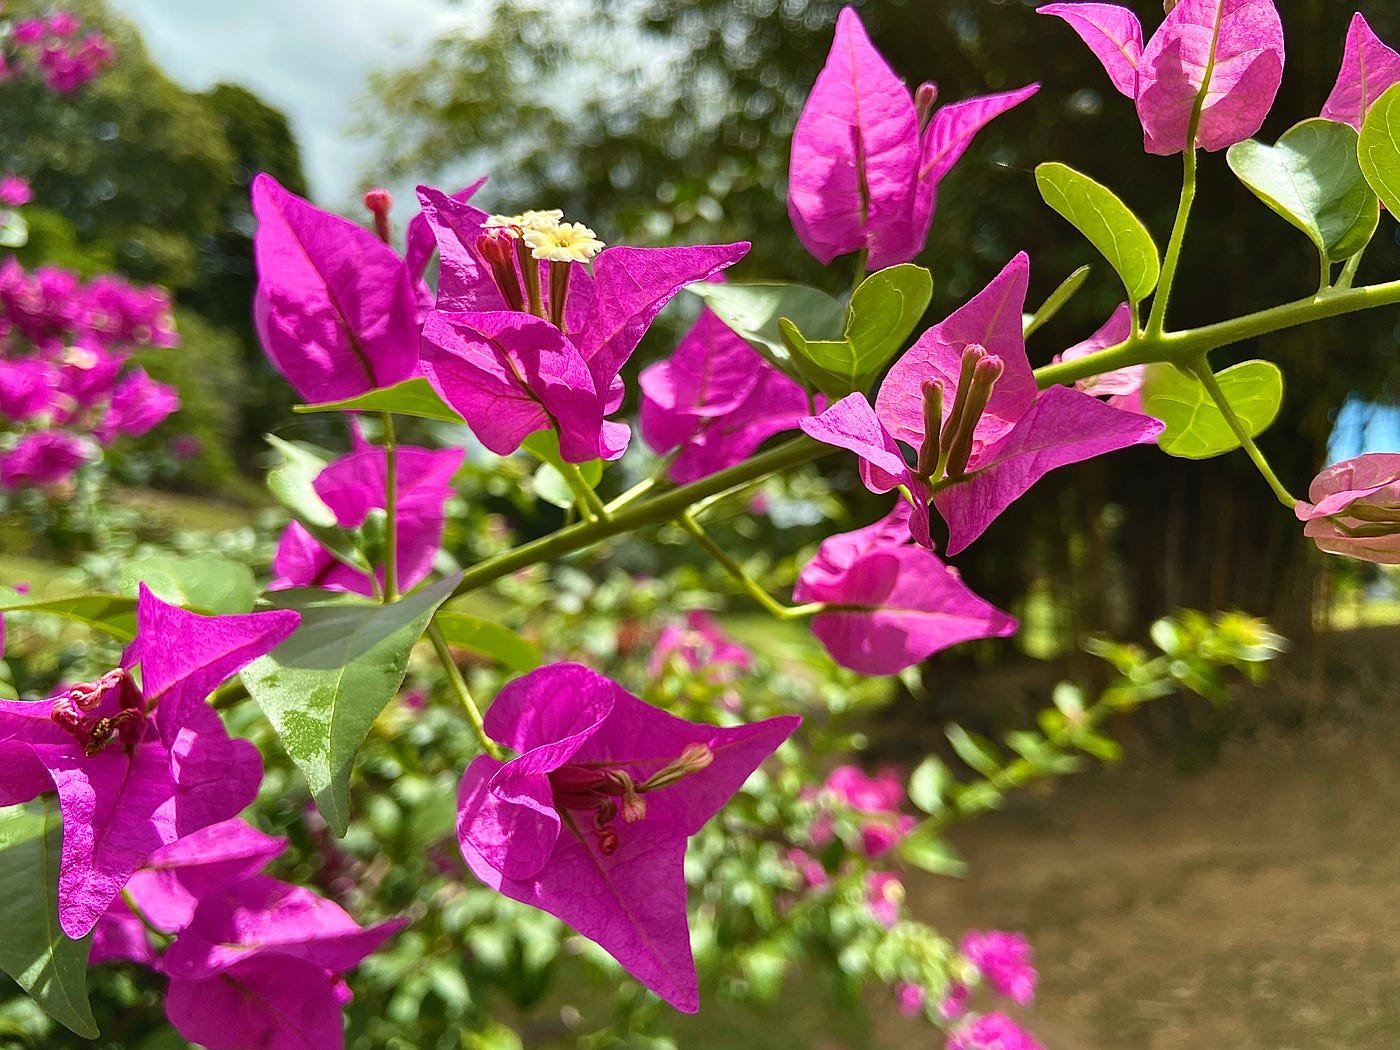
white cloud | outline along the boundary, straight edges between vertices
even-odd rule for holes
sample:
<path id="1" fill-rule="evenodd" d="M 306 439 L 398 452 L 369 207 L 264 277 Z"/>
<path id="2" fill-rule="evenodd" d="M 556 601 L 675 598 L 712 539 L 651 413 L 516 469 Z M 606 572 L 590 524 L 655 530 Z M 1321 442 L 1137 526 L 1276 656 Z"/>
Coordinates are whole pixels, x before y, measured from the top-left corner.
<path id="1" fill-rule="evenodd" d="M 288 115 L 302 152 L 304 166 L 314 197 L 331 206 L 346 206 L 353 198 L 359 174 L 369 159 L 369 144 L 350 135 L 356 105 L 371 70 L 409 64 L 447 29 L 466 23 L 469 5 L 436 0 L 110 0 L 114 9 L 138 26 L 156 62 L 179 83 L 197 91 L 222 81 L 242 84 Z"/>

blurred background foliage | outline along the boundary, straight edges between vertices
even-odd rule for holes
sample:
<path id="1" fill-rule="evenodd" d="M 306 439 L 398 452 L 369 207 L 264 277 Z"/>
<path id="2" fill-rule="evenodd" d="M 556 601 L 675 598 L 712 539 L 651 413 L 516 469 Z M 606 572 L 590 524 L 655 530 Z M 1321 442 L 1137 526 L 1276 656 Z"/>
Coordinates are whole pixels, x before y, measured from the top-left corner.
<path id="1" fill-rule="evenodd" d="M 171 81 L 150 58 L 136 30 L 100 0 L 82 0 L 67 7 L 114 42 L 118 58 L 111 69 L 73 95 L 55 94 L 30 77 L 0 81 L 0 103 L 8 117 L 0 126 L 0 167 L 30 179 L 36 200 L 25 212 L 31 228 L 29 244 L 17 254 L 25 265 L 51 264 L 71 268 L 86 276 L 116 270 L 135 281 L 162 284 L 175 295 L 182 344 L 175 352 L 150 355 L 142 364 L 157 378 L 179 385 L 185 409 L 155 437 L 182 431 L 199 438 L 203 451 L 182 477 L 188 487 L 241 491 L 235 463 L 247 468 L 264 432 L 284 418 L 294 398 L 263 357 L 252 331 L 250 306 L 254 284 L 248 187 L 257 171 L 269 171 L 295 191 L 306 193 L 299 152 L 285 117 L 243 87 L 221 84 L 204 93 L 189 92 Z M 8 18 L 46 13 L 53 5 L 37 0 L 16 0 L 5 7 Z"/>
<path id="2" fill-rule="evenodd" d="M 160 283 L 174 293 L 182 345 L 142 360 L 155 378 L 178 385 L 185 408 L 134 457 L 110 463 L 122 487 L 86 481 L 63 507 L 20 500 L 0 520 L 0 582 L 115 587 L 128 560 L 157 550 L 218 551 L 263 572 L 281 519 L 256 495 L 264 432 L 320 437 L 323 425 L 289 416 L 293 395 L 265 362 L 251 330 L 252 261 L 248 182 L 263 169 L 300 194 L 307 188 L 287 118 L 238 85 L 190 93 L 163 75 L 114 4 L 85 0 L 67 6 L 115 40 L 117 65 L 78 94 L 59 98 L 22 81 L 1 82 L 0 168 L 28 176 L 36 190 L 24 260 Z M 1352 626 L 1377 605 L 1353 600 L 1385 582 L 1378 569 L 1318 557 L 1242 456 L 1189 464 L 1141 448 L 1051 476 L 958 562 L 975 589 L 1020 614 L 1027 628 L 1015 642 L 976 644 L 942 657 L 930 682 L 864 683 L 834 674 L 810 646 L 744 614 L 746 600 L 676 535 L 582 557 L 559 571 L 504 582 L 481 609 L 637 684 L 658 613 L 701 595 L 741 613 L 724 621 L 765 657 L 755 694 L 789 705 L 849 703 L 879 754 L 911 760 L 945 746 L 937 732 L 953 716 L 986 733 L 1034 718 L 1060 675 L 1102 686 L 1112 672 L 1079 652 L 1082 638 L 1097 631 L 1145 641 L 1156 618 L 1181 607 L 1242 607 L 1301 640 L 1315 623 Z M 839 3 L 823 0 L 476 0 L 471 28 L 441 39 L 417 68 L 383 71 L 366 90 L 362 130 L 377 138 L 382 165 L 365 173 L 365 186 L 406 178 L 456 186 L 489 172 L 483 203 L 502 210 L 558 205 L 614 243 L 755 242 L 738 275 L 847 287 L 850 262 L 826 272 L 804 253 L 786 220 L 785 185 L 789 133 L 828 47 Z M 934 79 L 945 102 L 1040 80 L 1041 95 L 989 127 L 944 185 L 925 263 L 937 279 L 930 322 L 960 304 L 1021 248 L 1033 255 L 1033 303 L 1082 263 L 1096 266 L 1087 289 L 1031 342 L 1037 365 L 1093 331 L 1119 301 L 1113 274 L 1037 197 L 1031 171 L 1041 160 L 1063 160 L 1113 186 L 1164 240 L 1177 202 L 1178 162 L 1144 155 L 1135 116 L 1073 34 L 1023 0 L 880 0 L 856 5 L 880 48 L 910 83 Z M 559 927 L 536 916 L 492 941 L 493 896 L 464 887 L 440 803 L 466 754 L 459 727 L 433 705 L 420 717 L 391 708 L 355 788 L 366 822 L 344 843 L 331 842 L 305 813 L 305 789 L 272 748 L 263 823 L 295 838 L 298 871 L 333 893 L 368 882 L 355 907 L 399 911 L 426 884 L 444 905 L 401 948 L 365 968 L 352 1023 L 375 1046 L 416 1017 L 426 1046 L 509 997 L 544 995 L 537 971 L 559 946 Z M 1209 160 L 1173 308 L 1178 325 L 1202 324 L 1310 293 L 1316 274 L 1308 243 L 1259 206 L 1214 157 Z M 1376 404 L 1400 402 L 1394 318 L 1385 312 L 1331 321 L 1237 353 L 1279 360 L 1291 385 L 1283 416 L 1261 442 L 1296 491 L 1322 465 L 1335 414 L 1351 395 Z M 776 589 L 788 584 L 820 535 L 869 520 L 878 512 L 849 463 L 835 458 L 766 492 L 767 513 L 718 521 L 714 531 Z M 1381 37 L 1400 43 L 1400 8 L 1383 0 L 1285 0 L 1290 59 L 1266 140 L 1319 109 L 1335 74 L 1348 17 L 1359 6 Z M 562 512 L 532 499 L 529 470 L 473 460 L 450 516 L 447 551 L 462 561 L 558 525 Z M 874 1045 L 835 975 L 832 996 L 789 1033 L 768 1014 L 728 1010 L 730 1023 L 797 1045 Z M 95 654 L 79 640 L 22 621 L 12 637 L 16 678 L 27 696 L 87 668 Z M 1232 724 L 1229 706 L 1171 707 L 1157 729 L 1172 748 L 1215 742 Z M 141 1031 L 150 993 L 121 970 L 100 975 L 105 1032 Z M 569 997 L 614 985 L 617 973 L 571 940 L 559 967 Z M 632 371 L 670 350 L 690 303 L 682 303 L 631 364 Z M 771 962 L 756 949 L 731 999 L 770 994 Z M 1360 279 L 1400 274 L 1400 250 L 1384 233 L 1370 251 Z M 154 452 L 178 432 L 198 438 L 199 456 L 177 466 Z M 1337 665 L 1318 658 L 1310 691 L 1337 681 Z M 406 440 L 459 439 L 410 422 Z M 40 0 L 9 0 L 11 17 L 48 9 Z M 457 945 L 465 928 L 472 934 L 464 988 Z M 635 480 L 631 462 L 609 473 L 607 487 Z M 1134 4 L 1149 26 L 1160 16 L 1160 0 Z M 1381 695 L 1370 679 L 1350 690 L 1368 702 Z M 1306 712 L 1270 695 L 1271 715 Z M 152 489 L 174 485 L 198 494 L 183 500 Z M 533 1041 L 572 1041 L 567 1025 Z M 381 842 L 405 864 L 386 872 Z M 514 1046 L 485 1032 L 473 1047 Z M 172 1046 L 164 1032 L 131 1046 Z M 718 834 L 701 848 L 706 857 L 726 847 Z M 496 671 L 473 669 L 488 694 Z M 358 216 L 356 201 L 321 201 Z M 443 751 L 417 768 L 412 752 Z"/>
<path id="3" fill-rule="evenodd" d="M 363 130 L 377 138 L 382 164 L 365 174 L 365 185 L 407 178 L 455 185 L 489 172 L 488 206 L 557 205 L 593 224 L 607 240 L 635 243 L 753 240 L 739 277 L 783 277 L 839 289 L 850 277 L 841 264 L 826 272 L 802 251 L 785 216 L 788 135 L 829 43 L 835 0 L 635 0 L 508 3 L 486 0 L 469 26 L 441 38 L 417 67 L 378 73 L 363 99 Z M 171 288 L 181 309 L 183 348 L 150 368 L 181 384 L 188 408 L 178 420 L 200 440 L 200 456 L 176 475 L 184 485 L 248 496 L 241 475 L 257 468 L 262 433 L 285 424 L 291 395 L 255 346 L 248 309 L 253 284 L 247 182 L 260 169 L 304 193 L 299 153 L 285 117 L 237 85 L 189 93 L 154 66 L 134 29 L 101 0 L 82 0 L 76 11 L 116 40 L 118 64 L 77 96 L 56 96 L 23 79 L 0 83 L 9 119 L 0 130 L 0 164 L 33 180 L 32 235 L 21 261 L 50 261 L 89 273 L 108 268 Z M 1177 161 L 1144 155 L 1131 107 L 1111 90 L 1097 63 L 1061 23 L 1036 16 L 1028 0 L 950 0 L 933 5 L 891 1 L 858 5 L 878 45 L 910 83 L 934 79 L 944 102 L 1040 80 L 1041 95 L 990 127 L 944 186 L 925 258 L 937 281 L 929 321 L 956 307 L 1020 248 L 1034 258 L 1033 302 L 1085 261 L 1097 268 L 1084 292 L 1031 342 L 1037 364 L 1094 330 L 1119 296 L 1109 269 L 1037 198 L 1031 173 L 1040 160 L 1061 159 L 1113 185 L 1164 240 L 1176 202 Z M 975 587 L 1012 605 L 1038 589 L 1066 596 L 1047 617 L 1053 652 L 1073 652 L 1076 638 L 1095 628 L 1133 634 L 1169 607 L 1238 604 L 1296 635 L 1310 626 L 1320 563 L 1241 456 L 1195 465 L 1139 449 L 1053 477 L 1028 497 L 1024 512 L 1000 522 L 964 564 Z M 1176 301 L 1179 325 L 1205 323 L 1308 293 L 1313 274 L 1306 241 L 1262 209 L 1219 162 L 1204 165 L 1203 188 Z M 1283 363 L 1292 392 L 1264 447 L 1296 489 L 1322 465 L 1334 416 L 1350 395 L 1375 403 L 1400 398 L 1391 320 L 1365 314 L 1270 338 L 1269 346 L 1236 348 Z M 1334 75 L 1349 14 L 1359 5 L 1381 37 L 1400 38 L 1400 12 L 1388 3 L 1297 0 L 1285 12 L 1291 58 L 1265 139 L 1318 110 Z M 1363 265 L 1362 277 L 1400 270 L 1400 250 L 1384 236 Z M 632 367 L 668 351 L 679 328 L 660 327 Z M 860 506 L 865 499 L 848 464 L 828 467 L 834 482 Z M 41 0 L 19 0 L 8 8 L 15 17 L 47 8 Z M 1160 16 L 1156 0 L 1135 5 L 1149 26 Z"/>
<path id="4" fill-rule="evenodd" d="M 406 176 L 457 184 L 489 171 L 488 207 L 558 206 L 594 225 L 606 239 L 640 243 L 752 240 L 756 247 L 736 272 L 740 277 L 792 279 L 839 289 L 850 280 L 841 263 L 825 272 L 801 250 L 785 215 L 785 181 L 789 133 L 829 45 L 836 0 L 581 0 L 565 3 L 488 3 L 472 29 L 441 38 L 421 66 L 376 77 L 363 114 L 387 161 L 371 178 Z M 1166 242 L 1180 182 L 1178 159 L 1145 156 L 1132 106 L 1113 91 L 1096 61 L 1063 24 L 1036 16 L 1029 0 L 943 0 L 935 4 L 884 0 L 856 5 L 880 50 L 910 84 L 933 79 L 943 102 L 1040 81 L 1040 95 L 989 127 L 942 188 L 929 249 L 921 260 L 936 276 L 930 321 L 958 306 L 1019 249 L 1029 250 L 1034 263 L 1031 302 L 1038 302 L 1079 264 L 1096 266 L 1087 289 L 1031 342 L 1037 364 L 1094 331 L 1122 294 L 1095 252 L 1040 202 L 1031 174 L 1037 162 L 1060 159 L 1112 185 Z M 1137 632 L 1168 607 L 1236 605 L 1271 618 L 1293 635 L 1309 630 L 1320 561 L 1242 456 L 1189 464 L 1141 448 L 1050 478 L 961 561 L 974 585 L 993 598 L 1012 602 L 1039 585 L 1066 597 L 1053 616 L 1059 652 L 1087 629 Z M 1307 241 L 1262 209 L 1216 156 L 1203 166 L 1202 187 L 1175 300 L 1177 327 L 1207 323 L 1309 294 L 1316 279 Z M 1291 391 L 1280 420 L 1262 442 L 1267 453 L 1297 490 L 1323 465 L 1334 416 L 1349 396 L 1392 403 L 1400 393 L 1393 320 L 1382 312 L 1272 337 L 1267 346 L 1239 346 L 1219 363 L 1261 355 L 1282 363 Z M 1388 2 L 1295 0 L 1284 11 L 1290 53 L 1283 89 L 1261 137 L 1271 141 L 1295 122 L 1318 112 L 1336 74 L 1347 23 L 1359 7 L 1382 39 L 1400 39 L 1400 10 Z M 1397 272 L 1400 250 L 1382 234 L 1360 277 Z M 1159 1 L 1132 4 L 1149 27 L 1161 19 Z M 835 478 L 859 501 L 853 471 L 835 467 Z"/>

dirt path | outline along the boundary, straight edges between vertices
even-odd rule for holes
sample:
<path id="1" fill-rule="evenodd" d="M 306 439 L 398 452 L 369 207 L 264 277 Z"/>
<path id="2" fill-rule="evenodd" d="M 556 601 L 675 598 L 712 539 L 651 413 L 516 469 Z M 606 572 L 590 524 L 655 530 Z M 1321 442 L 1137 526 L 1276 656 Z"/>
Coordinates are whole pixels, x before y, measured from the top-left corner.
<path id="1" fill-rule="evenodd" d="M 953 837 L 974 867 L 971 880 L 916 879 L 910 888 L 915 913 L 954 935 L 969 927 L 1024 929 L 1036 948 L 1043 979 L 1037 1007 L 1025 1016 L 1051 1050 L 1389 1050 L 1400 1047 L 1400 716 L 1398 711 L 1379 725 L 1290 735 L 1273 734 L 1229 746 L 1216 767 L 1192 777 L 1142 762 L 1062 784 L 1053 794 L 956 830 Z M 891 1046 L 927 1046 L 927 1035 L 886 1021 L 880 1036 Z"/>

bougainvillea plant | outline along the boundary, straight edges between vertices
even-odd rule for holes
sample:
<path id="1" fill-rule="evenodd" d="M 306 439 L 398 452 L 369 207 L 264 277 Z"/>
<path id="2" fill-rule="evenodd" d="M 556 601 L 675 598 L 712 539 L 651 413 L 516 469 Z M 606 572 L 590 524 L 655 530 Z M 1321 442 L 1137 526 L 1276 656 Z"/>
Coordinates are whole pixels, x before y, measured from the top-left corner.
<path id="1" fill-rule="evenodd" d="M 1018 622 L 975 593 L 950 563 L 1047 473 L 1139 444 L 1196 460 L 1241 449 L 1322 550 L 1374 561 L 1400 561 L 1400 455 L 1369 455 L 1324 469 L 1301 501 L 1255 446 L 1283 398 L 1278 368 L 1262 359 L 1216 372 L 1216 351 L 1345 313 L 1400 305 L 1400 280 L 1354 287 L 1361 256 L 1388 211 L 1400 215 L 1400 61 L 1357 16 L 1331 97 L 1274 146 L 1252 140 L 1273 103 L 1285 63 L 1279 15 L 1269 0 L 1179 0 L 1149 36 L 1127 9 L 1085 2 L 1044 5 L 1099 56 L 1114 87 L 1134 102 L 1148 152 L 1183 157 L 1182 198 L 1165 249 L 1107 186 L 1058 162 L 1035 170 L 1042 198 L 1103 254 L 1124 285 L 1124 305 L 1077 346 L 1043 348 L 1035 369 L 1026 344 L 1074 290 L 1027 309 L 1032 259 L 1018 253 L 948 317 L 924 324 L 934 276 L 914 263 L 931 231 L 937 186 L 987 122 L 1033 102 L 1036 86 L 934 108 L 934 86 L 905 87 L 848 8 L 792 137 L 789 208 L 798 238 L 821 263 L 855 268 L 850 295 L 731 278 L 750 246 L 607 247 L 594 230 L 551 209 L 490 213 L 476 206 L 481 183 L 452 194 L 425 187 L 403 251 L 394 244 L 386 192 L 367 196 L 373 229 L 321 210 L 262 175 L 253 186 L 259 287 L 253 312 L 268 356 L 316 412 L 341 416 L 350 450 L 336 459 L 279 438 L 269 487 L 290 513 L 266 591 L 241 603 L 191 587 L 184 602 L 95 594 L 58 602 L 7 592 L 2 608 L 78 619 L 127 643 L 115 669 L 88 683 L 1 705 L 0 834 L 0 867 L 30 861 L 12 888 L 0 965 L 58 1022 L 95 1039 L 83 986 L 85 967 L 123 959 L 163 975 L 167 1018 L 186 1037 L 212 1047 L 339 1047 L 346 973 L 479 886 L 558 918 L 674 1009 L 702 1008 L 698 961 L 757 984 L 795 944 L 820 943 L 965 1050 L 1040 1046 L 1018 1015 L 1038 983 L 1030 947 L 1017 933 L 975 930 L 955 946 L 903 912 L 903 867 L 948 873 L 960 865 L 939 835 L 950 821 L 990 809 L 1007 790 L 1076 768 L 1076 752 L 1112 757 L 1101 722 L 1176 685 L 1211 693 L 1221 665 L 1247 668 L 1268 657 L 1277 640 L 1253 620 L 1184 618 L 1153 632 L 1163 656 L 1101 644 L 1120 677 L 1096 701 L 1063 686 L 1035 729 L 1008 737 L 1012 754 L 954 727 L 950 743 L 976 777 L 962 782 L 933 757 L 910 772 L 803 760 L 839 704 L 784 710 L 747 678 L 760 660 L 699 609 L 676 617 L 624 683 L 587 666 L 584 647 L 546 664 L 534 643 L 474 612 L 473 599 L 553 567 L 564 591 L 568 555 L 662 528 L 691 542 L 768 614 L 809 628 L 850 682 L 899 673 L 960 642 L 1013 635 Z M 314 804 L 327 872 L 361 804 L 362 752 L 441 714 L 409 677 L 434 680 L 473 742 L 450 772 L 459 787 L 436 877 L 456 882 L 395 918 L 363 924 L 321 893 L 263 874 L 282 844 L 239 820 L 263 768 L 216 711 L 274 732 Z M 3 459 L 6 483 L 69 470 L 75 441 L 134 431 L 170 407 L 138 372 L 114 383 L 122 358 L 111 345 L 132 311 L 113 304 L 95 325 L 90 304 L 113 289 L 65 285 L 61 321 L 47 303 L 62 275 L 9 270 L 0 408 L 13 420 L 43 419 Z M 1314 296 L 1195 329 L 1169 328 L 1169 302 L 1191 216 L 1200 151 L 1217 152 L 1260 200 L 1313 243 L 1320 281 Z M 789 605 L 757 579 L 706 529 L 717 508 L 752 508 L 755 492 L 822 458 L 848 455 L 869 490 L 892 496 L 879 521 L 824 536 L 797 573 Z M 483 534 L 468 565 L 440 549 L 464 458 L 519 480 L 522 449 L 540 463 L 530 483 L 567 512 L 563 526 L 523 542 Z M 625 418 L 627 362 L 662 307 L 687 288 L 706 305 L 673 354 L 641 371 L 640 449 Z M 464 649 L 498 665 L 483 706 L 457 659 Z M 751 863 L 743 921 L 723 909 L 735 863 Z M 624 491 L 622 456 L 652 469 Z M 406 419 L 434 448 L 400 443 Z M 149 316 L 144 341 L 166 338 Z"/>

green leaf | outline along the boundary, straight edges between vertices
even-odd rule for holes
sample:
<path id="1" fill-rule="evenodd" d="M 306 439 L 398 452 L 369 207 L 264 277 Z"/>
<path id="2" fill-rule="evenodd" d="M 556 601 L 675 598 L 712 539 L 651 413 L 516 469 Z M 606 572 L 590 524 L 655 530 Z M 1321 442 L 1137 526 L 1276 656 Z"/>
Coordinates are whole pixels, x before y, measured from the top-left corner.
<path id="1" fill-rule="evenodd" d="M 575 505 L 575 494 L 562 472 L 564 462 L 560 453 L 557 433 L 552 430 L 542 430 L 529 435 L 522 444 L 522 448 L 541 461 L 542 465 L 534 474 L 534 490 L 538 497 L 555 506 L 566 509 Z M 590 487 L 596 488 L 603 474 L 605 464 L 601 459 L 577 465 L 584 479 Z"/>
<path id="2" fill-rule="evenodd" d="M 1366 117 L 1359 139 L 1358 154 L 1360 167 L 1370 186 L 1393 215 L 1400 214 L 1400 83 L 1387 90 L 1372 106 Z"/>
<path id="3" fill-rule="evenodd" d="M 946 728 L 945 733 L 956 754 L 971 768 L 985 777 L 991 777 L 1001 770 L 1002 760 L 995 746 L 985 738 L 970 732 L 955 724 Z"/>
<path id="4" fill-rule="evenodd" d="M 722 322 L 776 366 L 785 371 L 793 371 L 779 327 L 779 318 L 788 318 L 812 339 L 835 339 L 841 336 L 845 309 L 842 302 L 817 289 L 785 282 L 741 283 L 722 283 L 701 282 L 687 286 L 688 290 L 701 297 Z"/>
<path id="5" fill-rule="evenodd" d="M 1027 339 L 1037 330 L 1056 316 L 1059 312 L 1080 290 L 1090 274 L 1092 268 L 1086 264 L 1073 272 L 1064 280 L 1033 315 L 1023 316 L 1023 338 Z"/>
<path id="6" fill-rule="evenodd" d="M 337 835 L 345 835 L 349 817 L 349 778 L 355 757 L 377 716 L 402 685 L 410 653 L 438 607 L 450 597 L 459 577 L 451 577 L 390 604 L 375 604 L 364 599 L 306 591 L 273 595 L 287 607 L 297 608 L 303 618 L 295 633 L 269 654 L 242 671 L 244 685 L 270 720 L 289 756 L 305 774 L 320 812 Z"/>
<path id="7" fill-rule="evenodd" d="M 361 411 L 384 412 L 456 424 L 464 423 L 462 417 L 443 402 L 426 378 L 415 377 L 387 387 L 378 388 L 352 398 L 331 402 L 296 405 L 293 410 L 299 413 L 313 413 L 357 410 Z"/>
<path id="8" fill-rule="evenodd" d="M 1366 247 L 1379 223 L 1379 202 L 1364 178 L 1358 159 L 1358 134 L 1350 126 L 1321 119 L 1303 121 L 1283 134 L 1274 147 L 1250 139 L 1231 146 L 1226 156 L 1230 167 L 1243 184 L 1272 210 L 1307 235 L 1327 262 L 1340 262 Z"/>
<path id="9" fill-rule="evenodd" d="M 510 629 L 489 621 L 464 613 L 446 610 L 438 613 L 437 621 L 449 645 L 468 649 L 496 660 L 513 671 L 526 672 L 539 666 L 542 660 L 538 647 Z"/>
<path id="10" fill-rule="evenodd" d="M 305 446 L 290 443 L 271 435 L 265 435 L 265 440 L 282 456 L 282 462 L 268 473 L 267 486 L 272 494 L 308 532 L 312 535 L 337 559 L 367 574 L 372 571 L 362 552 L 357 549 L 349 535 L 340 528 L 334 512 L 321 499 L 314 489 L 314 481 L 327 464 L 326 460 Z"/>
<path id="11" fill-rule="evenodd" d="M 1073 741 L 1077 747 L 1105 763 L 1116 763 L 1122 759 L 1124 752 L 1122 745 L 1110 738 L 1091 732 L 1086 732 L 1076 736 Z"/>
<path id="12" fill-rule="evenodd" d="M 268 472 L 267 485 L 273 496 L 306 525 L 333 529 L 338 524 L 335 515 L 314 490 L 313 483 L 328 461 L 305 446 L 291 443 L 271 435 L 265 435 L 265 439 L 282 457 L 281 463 Z"/>
<path id="13" fill-rule="evenodd" d="M 1240 448 L 1240 442 L 1206 389 L 1197 379 L 1169 365 L 1154 365 L 1149 367 L 1143 389 L 1143 412 L 1164 422 L 1166 428 L 1158 439 L 1159 446 L 1170 455 L 1191 459 L 1206 459 Z M 1256 360 L 1240 363 L 1218 373 L 1216 378 L 1227 400 L 1252 438 L 1267 430 L 1277 416 L 1283 399 L 1283 377 L 1278 367 L 1270 362 Z"/>
<path id="14" fill-rule="evenodd" d="M 135 600 L 127 595 L 92 593 L 55 598 L 19 594 L 0 587 L 0 613 L 15 612 L 38 613 L 52 615 L 88 626 L 125 642 L 133 640 L 136 631 Z"/>
<path id="15" fill-rule="evenodd" d="M 123 568 L 121 589 L 124 594 L 136 595 L 141 581 L 163 601 L 204 612 L 219 614 L 247 613 L 253 609 L 258 591 L 253 572 L 247 565 L 216 555 L 177 556 L 173 555 L 153 555 L 129 561 Z"/>
<path id="16" fill-rule="evenodd" d="M 0 932 L 0 970 L 11 976 L 46 1013 L 81 1037 L 94 1040 L 100 1035 L 87 997 L 86 974 L 92 935 L 76 941 L 66 937 L 58 927 L 57 887 L 62 837 L 61 820 L 55 807 L 48 803 L 40 810 L 20 806 L 0 810 Z"/>
<path id="17" fill-rule="evenodd" d="M 826 382 L 819 384 L 824 392 L 835 397 L 866 388 L 898 351 L 922 318 L 932 296 L 933 280 L 928 270 L 912 264 L 902 264 L 881 270 L 869 276 L 856 288 L 847 307 L 843 335 L 838 339 L 811 339 L 802 333 L 800 326 L 787 317 L 780 318 L 779 327 L 788 347 L 812 363 Z"/>
<path id="18" fill-rule="evenodd" d="M 1139 302 L 1153 291 L 1160 275 L 1160 257 L 1152 236 L 1143 223 L 1111 190 L 1085 175 L 1061 163 L 1043 163 L 1036 168 L 1036 181 L 1041 194 L 1046 203 L 1079 230 L 1098 250 L 1121 277 L 1130 301 Z"/>
<path id="19" fill-rule="evenodd" d="M 12 249 L 22 248 L 28 243 L 29 229 L 27 221 L 19 211 L 9 211 L 0 211 L 0 247 Z"/>
<path id="20" fill-rule="evenodd" d="M 964 878 L 969 867 L 952 846 L 932 833 L 917 830 L 901 840 L 897 848 L 901 861 L 930 873 Z"/>
<path id="21" fill-rule="evenodd" d="M 948 788 L 954 783 L 953 778 L 945 763 L 935 757 L 929 756 L 916 768 L 911 776 L 908 787 L 908 793 L 913 804 L 925 813 L 933 814 L 943 810 Z"/>

